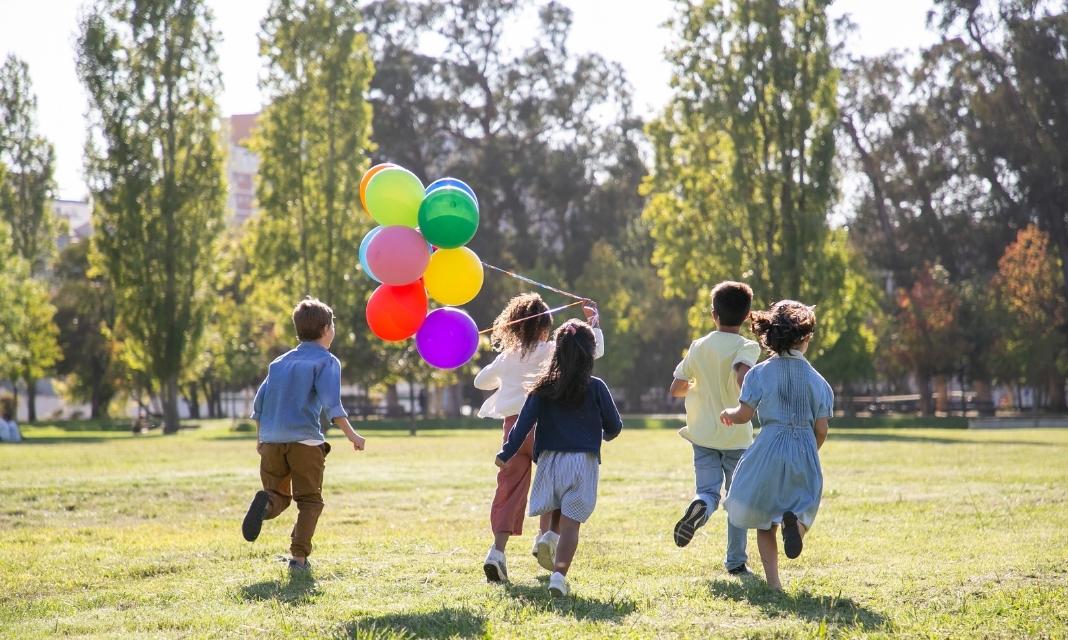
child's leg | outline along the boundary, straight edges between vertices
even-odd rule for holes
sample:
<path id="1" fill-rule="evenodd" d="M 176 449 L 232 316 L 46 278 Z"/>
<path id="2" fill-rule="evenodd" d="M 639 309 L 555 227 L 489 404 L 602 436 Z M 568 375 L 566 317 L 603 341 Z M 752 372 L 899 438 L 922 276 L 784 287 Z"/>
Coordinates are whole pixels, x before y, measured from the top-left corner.
<path id="1" fill-rule="evenodd" d="M 559 522 L 559 529 L 560 539 L 556 551 L 554 569 L 558 572 L 566 576 L 574 557 L 577 548 L 581 523 L 564 516 L 560 515 Z M 557 510 L 556 514 L 561 514 Z"/>
<path id="2" fill-rule="evenodd" d="M 764 570 L 766 580 L 769 587 L 776 590 L 782 590 L 778 572 L 778 556 L 776 534 L 777 527 L 773 525 L 770 529 L 757 531 L 757 538 L 758 548 Z"/>
<path id="3" fill-rule="evenodd" d="M 291 470 L 286 459 L 287 444 L 265 443 L 260 446 L 261 463 L 260 468 L 261 480 L 264 490 L 268 492 L 270 498 L 268 508 L 264 516 L 265 520 L 272 519 L 278 516 L 290 505 L 292 497 L 292 489 Z"/>
<path id="4" fill-rule="evenodd" d="M 745 565 L 748 559 L 746 550 L 747 542 L 747 530 L 731 524 L 728 518 L 727 527 L 727 545 L 725 561 L 725 568 L 729 571 Z M 721 452 L 721 460 L 723 480 L 723 493 L 728 495 L 733 477 L 734 471 L 741 456 L 746 450 L 726 450 Z"/>
<path id="5" fill-rule="evenodd" d="M 553 520 L 553 513 L 545 513 L 540 516 L 539 521 L 539 533 L 543 534 L 549 531 L 553 531 L 559 534 L 559 521 L 558 516 L 554 525 Z"/>
<path id="6" fill-rule="evenodd" d="M 491 529 L 494 534 L 494 547 L 503 552 L 510 536 L 522 534 L 524 519 L 526 515 L 527 497 L 531 480 L 533 441 L 533 431 L 519 450 L 497 474 L 497 486 L 491 507 Z M 504 420 L 504 435 L 507 436 L 518 416 L 510 416 Z"/>
<path id="7" fill-rule="evenodd" d="M 294 499 L 298 509 L 298 517 L 292 533 L 291 554 L 294 559 L 302 562 L 313 551 L 311 542 L 319 518 L 324 506 L 321 493 L 325 464 L 326 446 L 310 446 L 296 443 L 291 445 L 287 457 L 292 470 Z"/>

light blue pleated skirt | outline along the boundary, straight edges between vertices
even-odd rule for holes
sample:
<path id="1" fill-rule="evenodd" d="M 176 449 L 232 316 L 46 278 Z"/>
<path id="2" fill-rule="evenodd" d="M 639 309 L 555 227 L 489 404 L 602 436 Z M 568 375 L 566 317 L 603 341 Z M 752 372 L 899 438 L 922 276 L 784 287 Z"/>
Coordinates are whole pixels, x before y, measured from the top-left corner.
<path id="1" fill-rule="evenodd" d="M 791 510 L 807 528 L 811 527 L 818 510 L 822 494 L 823 478 L 814 435 L 811 427 L 769 426 L 761 429 L 755 440 L 738 462 L 725 504 L 730 524 L 749 529 L 767 529 L 776 524 L 781 524 L 783 513 Z"/>

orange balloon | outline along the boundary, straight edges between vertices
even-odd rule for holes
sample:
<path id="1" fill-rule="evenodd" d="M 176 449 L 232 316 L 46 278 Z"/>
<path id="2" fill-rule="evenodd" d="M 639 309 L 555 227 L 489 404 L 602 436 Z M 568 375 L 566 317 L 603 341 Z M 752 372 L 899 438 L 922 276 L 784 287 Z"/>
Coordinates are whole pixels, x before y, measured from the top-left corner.
<path id="1" fill-rule="evenodd" d="M 360 182 L 359 187 L 359 195 L 361 203 L 365 211 L 368 211 L 366 200 L 366 192 L 367 186 L 371 178 L 378 172 L 386 168 L 398 166 L 392 163 L 381 163 L 372 167 L 365 173 Z"/>

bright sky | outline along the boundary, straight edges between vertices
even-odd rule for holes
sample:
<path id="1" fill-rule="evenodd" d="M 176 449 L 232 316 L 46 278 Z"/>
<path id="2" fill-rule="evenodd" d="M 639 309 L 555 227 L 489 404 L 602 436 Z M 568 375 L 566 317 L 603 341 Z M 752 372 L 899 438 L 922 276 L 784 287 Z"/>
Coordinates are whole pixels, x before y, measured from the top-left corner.
<path id="1" fill-rule="evenodd" d="M 27 62 L 37 99 L 40 130 L 54 143 L 57 153 L 56 177 L 60 198 L 81 199 L 87 194 L 82 175 L 82 157 L 85 134 L 86 97 L 78 81 L 74 64 L 74 30 L 83 0 L 0 0 L 0 57 L 13 53 Z M 644 116 L 653 115 L 668 98 L 670 70 L 662 54 L 669 42 L 670 32 L 660 27 L 673 12 L 673 0 L 646 0 L 622 3 L 617 0 L 562 0 L 575 11 L 570 46 L 575 52 L 594 51 L 623 65 L 634 88 L 635 105 Z M 220 104 L 224 114 L 256 112 L 262 104 L 256 80 L 261 68 L 257 54 L 256 34 L 269 0 L 210 0 L 224 41 L 217 47 L 225 84 Z M 925 21 L 932 0 L 897 0 L 888 3 L 871 0 L 837 0 L 832 10 L 835 17 L 849 12 L 859 27 L 849 44 L 852 52 L 867 55 L 879 54 L 891 49 L 914 49 L 934 41 L 934 36 L 926 30 Z"/>

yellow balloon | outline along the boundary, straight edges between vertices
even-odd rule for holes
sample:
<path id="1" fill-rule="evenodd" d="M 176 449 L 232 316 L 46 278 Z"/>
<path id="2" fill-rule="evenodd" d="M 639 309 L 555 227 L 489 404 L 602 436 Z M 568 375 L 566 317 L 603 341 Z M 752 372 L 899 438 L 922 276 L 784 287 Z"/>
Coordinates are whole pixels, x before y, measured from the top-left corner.
<path id="1" fill-rule="evenodd" d="M 428 294 L 439 303 L 449 306 L 460 306 L 472 300 L 479 292 L 483 284 L 484 276 L 482 263 L 476 254 L 466 246 L 453 249 L 438 249 L 432 255 L 423 277 Z"/>

